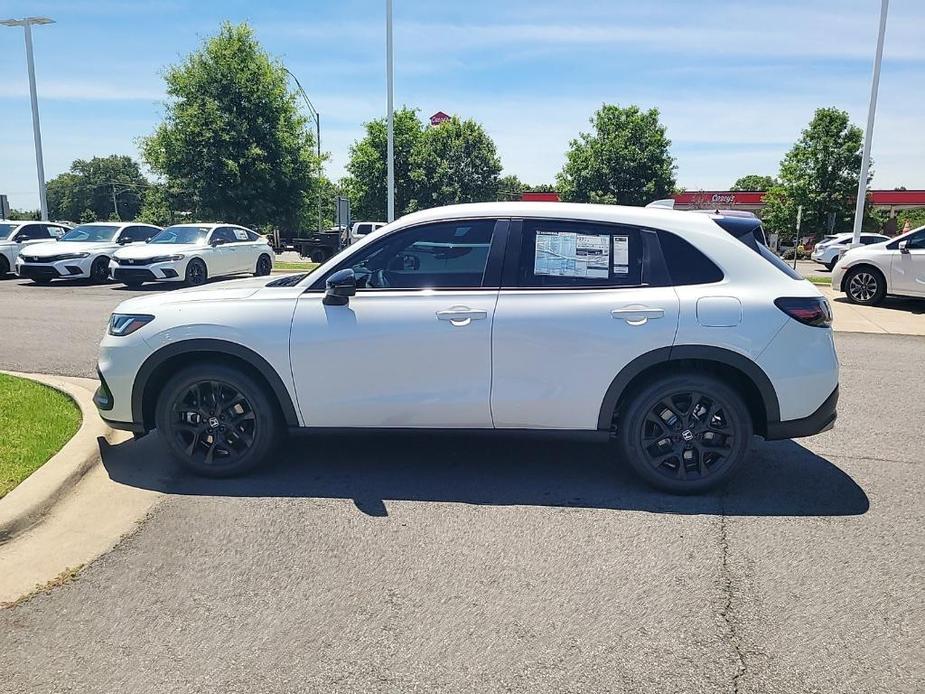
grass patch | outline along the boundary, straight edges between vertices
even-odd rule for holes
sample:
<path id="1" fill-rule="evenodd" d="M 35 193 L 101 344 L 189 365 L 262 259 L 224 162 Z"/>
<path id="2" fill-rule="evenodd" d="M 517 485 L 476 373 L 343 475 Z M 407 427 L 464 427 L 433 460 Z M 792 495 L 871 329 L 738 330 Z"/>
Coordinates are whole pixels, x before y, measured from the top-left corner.
<path id="1" fill-rule="evenodd" d="M 0 499 L 8 493 L 35 470 L 49 460 L 78 430 L 81 420 L 79 409 L 68 396 L 54 389 L 30 380 L 0 374 Z"/>
<path id="2" fill-rule="evenodd" d="M 318 267 L 319 263 L 309 262 L 277 262 L 273 266 L 274 270 L 281 270 L 310 271 Z"/>
<path id="3" fill-rule="evenodd" d="M 811 275 L 806 278 L 814 285 L 827 286 L 831 286 L 831 276 L 821 276 Z"/>
<path id="4" fill-rule="evenodd" d="M 6 602 L 0 603 L 0 608 L 5 609 L 19 606 L 41 593 L 47 594 L 56 588 L 63 586 L 77 579 L 77 577 L 84 565 L 81 564 L 75 567 L 68 567 L 57 576 L 43 584 L 36 584 L 34 588 L 28 593 L 11 602 Z"/>

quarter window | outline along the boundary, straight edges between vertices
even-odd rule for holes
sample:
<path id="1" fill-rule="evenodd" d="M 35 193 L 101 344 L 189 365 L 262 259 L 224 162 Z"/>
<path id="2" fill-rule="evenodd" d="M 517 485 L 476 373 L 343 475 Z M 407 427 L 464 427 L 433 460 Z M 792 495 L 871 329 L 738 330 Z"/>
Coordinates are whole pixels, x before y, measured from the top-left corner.
<path id="1" fill-rule="evenodd" d="M 637 286 L 643 283 L 641 239 L 637 228 L 577 222 L 534 220 L 524 220 L 517 285 L 523 287 L 549 288 L 556 287 L 604 287 Z"/>
<path id="2" fill-rule="evenodd" d="M 348 259 L 345 264 L 335 269 L 352 268 L 356 275 L 358 289 L 424 289 L 477 288 L 482 286 L 495 226 L 495 219 L 456 221 L 423 225 L 390 235 Z"/>
<path id="3" fill-rule="evenodd" d="M 659 230 L 658 235 L 659 241 L 668 270 L 672 285 L 679 286 L 713 283 L 721 281 L 724 277 L 723 272 L 706 256 L 686 240 L 673 233 Z"/>

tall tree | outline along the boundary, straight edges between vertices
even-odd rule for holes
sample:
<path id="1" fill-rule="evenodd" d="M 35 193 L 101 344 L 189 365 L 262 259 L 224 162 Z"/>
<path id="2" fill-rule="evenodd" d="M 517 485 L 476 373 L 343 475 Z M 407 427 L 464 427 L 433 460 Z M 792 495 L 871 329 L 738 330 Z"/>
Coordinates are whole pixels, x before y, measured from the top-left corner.
<path id="1" fill-rule="evenodd" d="M 801 236 L 827 233 L 832 221 L 832 230 L 838 232 L 851 230 L 862 155 L 862 130 L 851 123 L 847 113 L 835 108 L 820 108 L 781 163 L 779 175 L 780 183 L 771 189 L 765 199 L 763 219 L 769 229 L 787 236 L 794 233 L 798 207 L 802 206 Z"/>
<path id="2" fill-rule="evenodd" d="M 385 221 L 387 216 L 387 175 L 386 164 L 387 142 L 387 127 L 385 119 L 376 119 L 365 124 L 366 135 L 352 145 L 346 169 L 349 177 L 343 182 L 351 200 L 351 214 L 356 220 Z M 424 129 L 415 109 L 404 107 L 394 112 L 395 213 L 399 216 L 411 210 L 414 197 L 414 183 L 412 179 L 412 156 L 418 145 Z"/>
<path id="3" fill-rule="evenodd" d="M 172 189 L 182 190 L 189 199 L 193 218 L 220 219 L 258 226 L 272 225 L 291 228 L 297 226 L 308 208 L 317 205 L 318 163 L 313 151 L 314 137 L 306 119 L 299 111 L 295 95 L 288 89 L 286 69 L 260 46 L 249 25 L 225 23 L 216 36 L 206 39 L 201 48 L 189 55 L 181 64 L 168 68 L 165 77 L 169 97 L 164 120 L 142 144 L 142 155 L 152 170 L 161 175 Z"/>
<path id="4" fill-rule="evenodd" d="M 140 211 L 147 182 L 141 172 L 138 163 L 127 155 L 112 155 L 105 157 L 94 157 L 88 160 L 75 160 L 68 171 L 50 180 L 47 185 L 47 195 L 50 218 L 55 219 L 76 221 L 119 219 L 133 221 Z"/>
<path id="5" fill-rule="evenodd" d="M 658 109 L 643 111 L 634 105 L 623 107 L 605 104 L 591 117 L 592 132 L 579 134 L 578 138 L 571 141 L 564 168 L 557 176 L 558 189 L 562 200 L 632 205 L 642 205 L 670 195 L 675 185 L 675 163 L 669 151 L 671 143 L 667 136 L 665 127 L 660 123 Z"/>
<path id="6" fill-rule="evenodd" d="M 777 179 L 771 176 L 752 174 L 748 174 L 736 180 L 729 190 L 736 191 L 767 191 L 777 184 Z"/>
<path id="7" fill-rule="evenodd" d="M 480 124 L 471 119 L 463 120 L 454 116 L 449 119 L 424 131 L 412 158 L 412 178 L 415 184 L 415 203 L 417 210 L 447 204 L 497 200 L 501 164 L 494 142 Z"/>

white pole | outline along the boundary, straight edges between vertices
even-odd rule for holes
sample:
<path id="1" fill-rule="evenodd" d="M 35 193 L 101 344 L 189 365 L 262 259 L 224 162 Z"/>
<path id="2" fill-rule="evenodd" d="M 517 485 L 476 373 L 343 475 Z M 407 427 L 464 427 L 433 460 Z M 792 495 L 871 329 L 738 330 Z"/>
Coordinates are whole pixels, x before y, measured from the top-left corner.
<path id="1" fill-rule="evenodd" d="M 31 28 L 31 24 L 27 21 L 24 25 L 27 62 L 30 90 L 37 172 L 41 213 L 41 220 L 48 221 L 48 212 L 40 127 L 35 76 Z"/>
<path id="2" fill-rule="evenodd" d="M 876 110 L 884 40 L 889 0 L 881 0 L 881 8 L 879 30 L 872 79 L 867 122 L 862 155 L 853 231 L 852 248 L 859 245 L 866 195 L 866 190 L 869 168 L 871 142 Z"/>
<path id="3" fill-rule="evenodd" d="M 386 20 L 387 64 L 387 222 L 394 222 L 395 212 L 394 147 L 393 98 L 393 47 L 392 24 L 392 0 L 386 0 Z"/>
<path id="4" fill-rule="evenodd" d="M 795 234 L 793 250 L 793 269 L 796 270 L 797 266 L 797 248 L 799 243 L 802 211 L 802 204 L 798 208 Z"/>

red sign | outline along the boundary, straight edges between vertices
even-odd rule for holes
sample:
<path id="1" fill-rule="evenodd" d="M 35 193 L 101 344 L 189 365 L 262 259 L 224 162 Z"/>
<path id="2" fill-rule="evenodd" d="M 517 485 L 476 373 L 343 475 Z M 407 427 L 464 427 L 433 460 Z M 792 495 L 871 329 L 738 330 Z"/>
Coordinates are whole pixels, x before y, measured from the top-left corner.
<path id="1" fill-rule="evenodd" d="M 558 202 L 559 200 L 558 192 L 522 192 L 522 201 Z"/>
<path id="2" fill-rule="evenodd" d="M 430 117 L 430 122 L 432 126 L 438 125 L 450 119 L 449 115 L 441 111 L 438 111 Z"/>
<path id="3" fill-rule="evenodd" d="M 674 196 L 676 204 L 688 205 L 697 204 L 709 206 L 726 207 L 734 205 L 758 205 L 762 204 L 765 192 L 724 191 L 692 191 L 678 194 Z"/>

